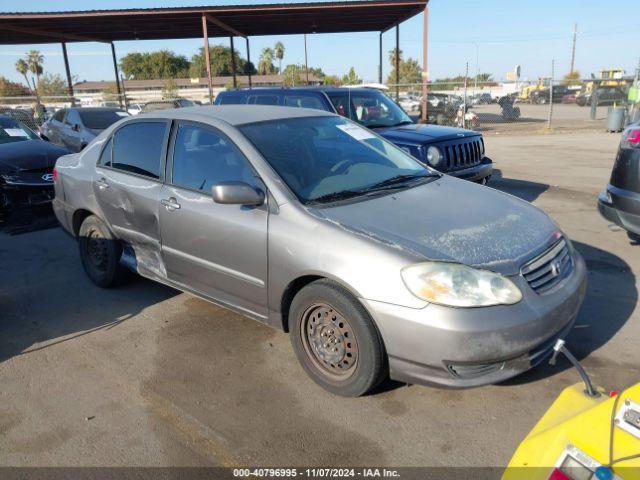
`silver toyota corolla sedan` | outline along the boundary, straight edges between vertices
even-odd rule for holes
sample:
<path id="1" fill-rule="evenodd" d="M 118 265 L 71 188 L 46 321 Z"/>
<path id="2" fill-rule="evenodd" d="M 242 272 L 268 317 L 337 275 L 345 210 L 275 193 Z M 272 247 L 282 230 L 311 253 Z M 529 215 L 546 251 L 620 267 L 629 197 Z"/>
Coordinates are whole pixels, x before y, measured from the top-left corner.
<path id="1" fill-rule="evenodd" d="M 466 387 L 498 382 L 518 374 L 543 361 L 557 338 L 565 336 L 573 325 L 586 289 L 586 264 L 567 238 L 544 212 L 515 197 L 430 170 L 381 137 L 338 115 L 313 110 L 240 105 L 190 108 L 153 112 L 122 120 L 101 133 L 83 152 L 59 158 L 55 172 L 55 212 L 62 226 L 78 240 L 82 264 L 91 281 L 104 288 L 116 283 L 125 265 L 144 276 L 208 300 L 289 333 L 294 350 L 303 368 L 319 385 L 336 394 L 355 397 L 372 389 L 387 376 L 404 382 Z"/>

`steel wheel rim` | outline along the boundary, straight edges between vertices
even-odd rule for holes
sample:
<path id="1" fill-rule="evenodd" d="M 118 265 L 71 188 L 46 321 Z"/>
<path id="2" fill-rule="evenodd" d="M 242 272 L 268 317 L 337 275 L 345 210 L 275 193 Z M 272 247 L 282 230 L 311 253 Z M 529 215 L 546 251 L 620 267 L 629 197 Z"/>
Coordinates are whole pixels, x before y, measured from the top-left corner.
<path id="1" fill-rule="evenodd" d="M 354 375 L 358 361 L 358 347 L 355 334 L 348 320 L 330 305 L 325 303 L 317 303 L 306 309 L 301 318 L 300 333 L 305 352 L 317 370 L 327 377 L 334 380 L 344 380 Z"/>
<path id="2" fill-rule="evenodd" d="M 88 261 L 94 269 L 101 271 L 105 271 L 108 260 L 107 240 L 102 237 L 99 231 L 95 229 L 92 229 L 87 232 L 86 243 L 86 252 Z"/>

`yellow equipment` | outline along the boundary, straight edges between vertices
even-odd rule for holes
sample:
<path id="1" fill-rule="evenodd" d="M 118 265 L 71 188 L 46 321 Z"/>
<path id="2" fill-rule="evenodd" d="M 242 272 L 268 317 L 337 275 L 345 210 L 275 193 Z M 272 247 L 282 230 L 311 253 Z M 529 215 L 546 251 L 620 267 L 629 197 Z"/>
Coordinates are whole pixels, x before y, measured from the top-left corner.
<path id="1" fill-rule="evenodd" d="M 576 360 L 571 358 L 586 382 L 566 388 L 538 422 L 517 449 L 503 475 L 503 480 L 617 480 L 640 480 L 640 383 L 618 393 L 605 394 L 604 389 L 597 389 L 599 396 L 589 395 L 590 381 Z"/>
<path id="2" fill-rule="evenodd" d="M 530 85 L 523 87 L 518 98 L 521 101 L 529 101 L 531 93 L 535 91 L 544 90 L 550 87 L 551 81 L 551 77 L 539 77 L 538 82 L 534 85 Z"/>
<path id="3" fill-rule="evenodd" d="M 625 87 L 629 82 L 628 80 L 623 78 L 624 73 L 624 69 L 618 68 L 612 68 L 600 70 L 597 81 L 590 81 L 585 83 L 582 90 L 583 93 L 588 94 L 592 93 L 595 83 L 600 87 L 607 87 L 614 86 Z"/>

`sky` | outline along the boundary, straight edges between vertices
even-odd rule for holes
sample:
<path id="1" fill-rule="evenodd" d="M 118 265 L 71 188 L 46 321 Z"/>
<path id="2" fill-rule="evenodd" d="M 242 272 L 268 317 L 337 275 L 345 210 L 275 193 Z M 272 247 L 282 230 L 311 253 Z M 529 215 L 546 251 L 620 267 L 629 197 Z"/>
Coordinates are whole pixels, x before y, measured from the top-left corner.
<path id="1" fill-rule="evenodd" d="M 633 74 L 640 59 L 640 22 L 638 0 L 429 0 L 429 51 L 428 70 L 430 80 L 463 74 L 468 62 L 471 77 L 476 70 L 492 73 L 495 80 L 502 80 L 517 65 L 521 65 L 521 78 L 526 80 L 551 75 L 551 60 L 555 60 L 555 77 L 559 78 L 569 71 L 573 27 L 577 22 L 576 68 L 584 78 L 604 68 L 624 68 L 628 74 Z M 376 81 L 378 68 L 378 32 L 365 33 L 308 35 L 308 65 L 322 68 L 326 74 L 343 75 L 352 66 L 364 81 Z M 0 0 L 0 12 L 102 9 L 273 3 L 277 0 L 55 0 Z M 114 80 L 109 45 L 97 43 L 68 43 L 71 72 L 79 80 Z M 23 81 L 14 66 L 17 59 L 31 49 L 38 49 L 45 55 L 44 72 L 65 74 L 60 44 L 0 46 L 0 75 L 15 81 Z M 166 48 L 190 58 L 202 44 L 202 39 L 188 40 L 115 42 L 118 58 L 135 51 L 151 51 Z M 303 36 L 299 35 L 250 37 L 252 60 L 256 63 L 260 51 L 280 40 L 285 46 L 284 64 L 304 62 Z M 400 47 L 405 57 L 415 58 L 422 63 L 423 14 L 400 24 Z M 384 79 L 390 71 L 386 53 L 395 46 L 395 34 L 393 30 L 383 34 Z M 243 42 L 237 41 L 236 46 L 242 56 L 246 56 Z M 211 38 L 210 43 L 228 44 L 228 39 Z"/>

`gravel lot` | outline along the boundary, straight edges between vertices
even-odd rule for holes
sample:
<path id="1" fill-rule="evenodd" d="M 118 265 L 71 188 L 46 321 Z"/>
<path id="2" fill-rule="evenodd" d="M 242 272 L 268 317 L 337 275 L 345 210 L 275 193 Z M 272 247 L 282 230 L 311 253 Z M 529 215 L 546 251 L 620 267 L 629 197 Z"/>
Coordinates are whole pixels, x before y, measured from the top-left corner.
<path id="1" fill-rule="evenodd" d="M 372 465 L 409 466 L 439 465 L 504 466 L 523 437 L 563 388 L 578 381 L 578 374 L 562 362 L 555 367 L 543 366 L 505 384 L 461 391 L 389 384 L 373 395 L 358 399 L 336 398 L 318 388 L 296 363 L 287 336 L 186 294 L 136 277 L 123 287 L 105 291 L 92 286 L 82 270 L 74 241 L 55 228 L 12 236 L 0 234 L 0 465 L 37 466 Z M 593 132 L 561 135 L 487 136 L 487 148 L 499 171 L 491 185 L 536 203 L 556 219 L 585 257 L 590 271 L 588 297 L 568 342 L 598 384 L 616 390 L 640 377 L 640 316 L 636 309 L 640 246 L 631 245 L 623 231 L 613 231 L 598 214 L 595 205 L 598 192 L 607 182 L 619 136 Z"/>

